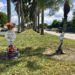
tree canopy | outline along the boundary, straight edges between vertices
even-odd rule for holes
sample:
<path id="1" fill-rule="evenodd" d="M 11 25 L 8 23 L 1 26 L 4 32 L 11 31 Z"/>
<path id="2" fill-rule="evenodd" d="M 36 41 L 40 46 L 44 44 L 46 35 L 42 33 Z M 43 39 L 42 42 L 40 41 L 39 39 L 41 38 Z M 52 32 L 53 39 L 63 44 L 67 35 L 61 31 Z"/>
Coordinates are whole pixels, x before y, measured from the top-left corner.
<path id="1" fill-rule="evenodd" d="M 0 27 L 4 27 L 4 25 L 7 21 L 7 15 L 5 13 L 1 12 L 0 13 Z"/>

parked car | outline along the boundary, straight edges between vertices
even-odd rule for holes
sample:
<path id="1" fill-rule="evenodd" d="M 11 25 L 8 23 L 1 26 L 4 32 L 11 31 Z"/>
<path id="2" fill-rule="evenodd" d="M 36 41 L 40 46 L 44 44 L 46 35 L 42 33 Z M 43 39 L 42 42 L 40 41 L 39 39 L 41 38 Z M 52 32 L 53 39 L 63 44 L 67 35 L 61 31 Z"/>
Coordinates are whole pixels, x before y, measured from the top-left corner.
<path id="1" fill-rule="evenodd" d="M 5 32 L 9 30 L 7 28 L 3 28 L 2 30 L 1 28 L 1 32 Z"/>

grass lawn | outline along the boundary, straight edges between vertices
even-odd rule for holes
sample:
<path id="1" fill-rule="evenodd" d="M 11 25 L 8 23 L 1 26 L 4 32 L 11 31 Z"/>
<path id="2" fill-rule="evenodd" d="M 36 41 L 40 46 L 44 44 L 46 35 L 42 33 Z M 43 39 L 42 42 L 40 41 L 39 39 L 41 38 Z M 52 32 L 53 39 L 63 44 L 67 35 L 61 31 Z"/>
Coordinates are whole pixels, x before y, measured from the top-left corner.
<path id="1" fill-rule="evenodd" d="M 53 52 L 54 53 L 58 46 L 59 42 L 58 37 L 57 37 L 53 35 L 45 34 L 46 35 L 41 35 L 31 30 L 26 30 L 26 31 L 19 34 L 17 34 L 17 37 L 15 41 L 14 40 L 14 45 L 15 43 L 16 47 L 20 49 L 20 57 L 18 59 L 10 60 L 0 60 L 0 75 L 75 75 L 75 57 L 74 59 L 75 53 L 75 41 L 73 40 L 69 40 L 65 39 L 64 41 L 63 50 L 65 53 L 64 55 L 60 55 L 50 56 Z M 1 36 L 0 39 L 0 54 L 2 54 L 2 52 L 6 49 L 7 45 L 7 42 L 4 37 Z"/>

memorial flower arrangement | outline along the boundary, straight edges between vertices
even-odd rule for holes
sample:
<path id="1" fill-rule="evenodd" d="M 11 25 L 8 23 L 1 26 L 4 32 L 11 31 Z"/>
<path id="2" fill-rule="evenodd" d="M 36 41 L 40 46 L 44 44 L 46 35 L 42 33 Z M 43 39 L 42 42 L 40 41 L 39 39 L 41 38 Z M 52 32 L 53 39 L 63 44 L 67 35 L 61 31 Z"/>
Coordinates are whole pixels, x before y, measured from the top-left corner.
<path id="1" fill-rule="evenodd" d="M 7 52 L 8 58 L 11 58 L 16 55 L 14 53 L 18 52 L 17 51 L 18 49 L 13 45 L 9 45 L 7 49 Z M 16 52 L 15 52 L 15 51 L 16 51 Z"/>
<path id="2" fill-rule="evenodd" d="M 13 45 L 9 45 L 7 49 L 8 53 L 8 54 L 12 54 L 14 51 L 14 49 Z"/>

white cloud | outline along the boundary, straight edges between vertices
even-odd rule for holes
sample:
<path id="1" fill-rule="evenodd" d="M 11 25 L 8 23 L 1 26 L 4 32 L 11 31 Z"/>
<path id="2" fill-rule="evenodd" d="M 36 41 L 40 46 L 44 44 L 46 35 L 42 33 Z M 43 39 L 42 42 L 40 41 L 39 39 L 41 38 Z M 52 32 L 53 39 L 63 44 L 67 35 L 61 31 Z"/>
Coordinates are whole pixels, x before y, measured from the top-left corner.
<path id="1" fill-rule="evenodd" d="M 11 2 L 11 22 L 18 24 L 18 19 L 17 14 L 15 10 L 14 6 Z M 7 14 L 7 4 L 2 2 L 0 2 L 0 12 L 3 12 Z"/>
<path id="2" fill-rule="evenodd" d="M 63 8 L 60 8 L 59 11 L 58 10 L 55 14 L 55 17 L 59 18 L 63 17 Z"/>
<path id="3" fill-rule="evenodd" d="M 7 5 L 2 2 L 0 2 L 0 12 L 5 12 L 6 13 L 7 8 L 6 7 Z"/>
<path id="4" fill-rule="evenodd" d="M 50 24 L 54 21 L 53 20 L 57 19 L 58 20 L 62 20 L 63 16 L 63 8 L 61 6 L 60 9 L 54 14 L 56 15 L 51 16 L 47 15 L 49 14 L 49 9 L 45 10 L 44 15 L 45 13 L 44 21 L 45 23 Z M 14 4 L 11 3 L 11 17 L 12 15 L 11 20 L 12 22 L 18 24 L 18 19 L 17 14 L 15 10 Z M 1 12 L 5 12 L 6 14 L 7 10 L 6 12 L 7 9 L 6 5 L 7 7 L 6 3 L 0 2 L 0 10 Z M 71 10 L 68 15 L 68 21 L 70 21 L 72 19 L 73 15 L 72 16 L 73 11 Z M 74 8 L 75 6 L 75 2 L 73 2 Z M 41 18 L 40 21 L 41 23 Z"/>
<path id="5" fill-rule="evenodd" d="M 73 16 L 73 11 L 70 11 L 68 15 L 68 21 L 72 20 Z"/>
<path id="6" fill-rule="evenodd" d="M 2 8 L 6 6 L 7 5 L 2 3 L 4 2 L 0 2 L 0 8 Z"/>
<path id="7" fill-rule="evenodd" d="M 11 17 L 11 22 L 18 24 L 18 19 L 17 15 Z"/>
<path id="8" fill-rule="evenodd" d="M 73 4 L 73 9 L 75 9 L 75 1 Z"/>
<path id="9" fill-rule="evenodd" d="M 46 9 L 44 12 L 45 16 L 48 16 L 49 12 L 49 9 Z"/>
<path id="10" fill-rule="evenodd" d="M 53 16 L 49 16 L 48 13 L 49 10 L 47 10 L 45 11 L 45 15 L 44 22 L 50 24 L 54 21 L 52 20 L 57 20 L 62 21 L 62 19 L 64 16 L 63 17 L 64 12 L 63 14 L 63 8 L 61 6 L 60 8 Z M 73 10 L 71 10 L 68 15 L 68 21 L 72 20 L 73 16 Z"/>
<path id="11" fill-rule="evenodd" d="M 62 20 L 63 16 L 63 9 L 61 8 L 60 7 L 59 11 L 58 11 L 52 16 L 47 15 L 49 14 L 49 10 L 47 10 L 45 11 L 45 15 L 44 22 L 50 25 L 53 21 L 54 20 Z"/>
<path id="12" fill-rule="evenodd" d="M 51 24 L 53 22 L 54 18 L 54 16 L 45 16 L 44 18 L 44 22 L 48 24 Z"/>

